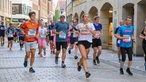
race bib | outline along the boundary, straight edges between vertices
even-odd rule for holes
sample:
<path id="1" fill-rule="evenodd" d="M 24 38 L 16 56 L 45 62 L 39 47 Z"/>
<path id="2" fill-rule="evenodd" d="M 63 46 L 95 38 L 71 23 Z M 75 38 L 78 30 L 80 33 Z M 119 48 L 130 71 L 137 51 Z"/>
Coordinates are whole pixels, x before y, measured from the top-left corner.
<path id="1" fill-rule="evenodd" d="M 13 37 L 13 34 L 9 33 L 8 36 L 9 37 Z"/>
<path id="2" fill-rule="evenodd" d="M 9 37 L 13 37 L 13 34 L 11 30 L 10 29 L 8 36 Z"/>
<path id="3" fill-rule="evenodd" d="M 44 33 L 42 33 L 41 36 L 41 38 L 46 38 L 46 34 Z"/>
<path id="4" fill-rule="evenodd" d="M 78 34 L 74 33 L 73 36 L 74 37 L 76 37 L 74 38 L 78 37 Z"/>
<path id="5" fill-rule="evenodd" d="M 119 43 L 117 44 L 120 44 L 120 40 L 116 41 Z"/>
<path id="6" fill-rule="evenodd" d="M 90 33 L 88 29 L 80 29 L 81 36 L 82 35 L 89 35 Z"/>
<path id="7" fill-rule="evenodd" d="M 96 34 L 97 39 L 101 38 L 100 37 L 101 32 L 99 31 L 97 31 Z"/>
<path id="8" fill-rule="evenodd" d="M 2 26 L 0 29 L 3 30 Z"/>
<path id="9" fill-rule="evenodd" d="M 34 29 L 30 29 L 28 32 L 28 36 L 32 36 L 32 37 L 36 35 L 36 30 Z"/>
<path id="10" fill-rule="evenodd" d="M 130 42 L 131 41 L 131 37 L 129 35 L 125 35 L 123 36 L 128 38 L 124 39 L 123 38 L 123 42 Z"/>
<path id="11" fill-rule="evenodd" d="M 61 32 L 63 33 L 59 35 L 59 38 L 62 39 L 66 39 L 66 33 L 65 32 Z"/>

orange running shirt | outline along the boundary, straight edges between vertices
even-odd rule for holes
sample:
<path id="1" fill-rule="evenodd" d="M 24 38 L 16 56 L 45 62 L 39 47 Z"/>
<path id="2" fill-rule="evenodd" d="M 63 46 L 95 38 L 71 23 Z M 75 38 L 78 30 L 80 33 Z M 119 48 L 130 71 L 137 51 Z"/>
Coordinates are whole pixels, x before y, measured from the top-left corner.
<path id="1" fill-rule="evenodd" d="M 26 21 L 22 26 L 23 30 L 24 28 L 24 33 L 30 37 L 26 37 L 26 35 L 24 39 L 26 42 L 32 42 L 37 40 L 36 33 L 37 35 L 38 27 L 38 23 L 37 22 L 33 23 L 29 22 L 31 21 Z"/>

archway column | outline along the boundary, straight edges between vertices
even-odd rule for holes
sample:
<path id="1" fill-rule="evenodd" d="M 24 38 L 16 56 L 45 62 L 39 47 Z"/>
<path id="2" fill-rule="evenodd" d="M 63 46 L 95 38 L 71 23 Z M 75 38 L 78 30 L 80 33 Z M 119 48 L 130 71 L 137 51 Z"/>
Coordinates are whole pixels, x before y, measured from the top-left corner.
<path id="1" fill-rule="evenodd" d="M 134 46 L 133 51 L 135 55 L 143 55 L 144 53 L 142 47 L 142 39 L 139 38 L 139 34 L 140 34 L 144 27 L 144 23 L 146 16 L 146 12 L 145 7 L 140 6 L 139 4 L 135 4 L 134 9 L 135 7 L 134 18 L 135 18 L 134 21 L 134 31 L 135 29 L 134 35 L 136 40 L 136 44 L 134 44 Z"/>
<path id="2" fill-rule="evenodd" d="M 118 15 L 119 13 L 117 8 L 115 7 L 113 10 L 113 27 L 112 31 L 113 29 L 112 36 L 113 34 L 112 39 L 112 50 L 116 51 L 117 49 L 116 43 L 117 37 L 116 39 L 114 35 L 115 29 L 119 26 Z"/>

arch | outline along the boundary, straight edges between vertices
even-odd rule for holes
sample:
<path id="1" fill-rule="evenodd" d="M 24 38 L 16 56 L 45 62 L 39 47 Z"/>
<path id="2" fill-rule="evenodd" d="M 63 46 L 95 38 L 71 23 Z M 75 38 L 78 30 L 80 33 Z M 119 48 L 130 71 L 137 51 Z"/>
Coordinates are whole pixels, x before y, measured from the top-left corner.
<path id="1" fill-rule="evenodd" d="M 122 13 L 122 17 L 123 19 L 128 16 L 132 17 L 133 20 L 134 18 L 134 4 L 132 3 L 128 3 L 124 5 L 123 4 Z M 133 25 L 133 22 L 132 23 Z"/>
<path id="2" fill-rule="evenodd" d="M 138 2 L 138 9 L 137 16 L 138 14 L 137 18 L 138 17 L 137 21 L 138 20 L 137 22 L 138 26 L 143 27 L 144 27 L 145 23 L 144 25 L 144 21 L 146 21 L 146 0 L 140 0 L 142 1 Z"/>
<path id="3" fill-rule="evenodd" d="M 73 18 L 74 19 L 78 21 L 79 19 L 78 14 L 76 12 Z"/>
<path id="4" fill-rule="evenodd" d="M 89 16 L 92 21 L 94 21 L 94 18 L 93 20 L 94 16 L 97 16 L 98 14 L 98 9 L 94 6 L 92 6 L 89 11 L 88 14 L 89 12 Z"/>
<path id="5" fill-rule="evenodd" d="M 104 34 L 102 39 L 103 43 L 103 47 L 105 48 L 112 49 L 112 42 L 113 28 L 113 6 L 108 2 L 107 2 L 103 4 L 103 7 L 102 5 L 100 12 L 101 10 L 100 15 L 100 19 L 103 25 L 103 31 L 105 35 Z"/>
<path id="6" fill-rule="evenodd" d="M 82 22 L 82 17 L 84 13 L 85 15 L 85 12 L 83 10 L 80 15 L 80 22 Z"/>
<path id="7" fill-rule="evenodd" d="M 136 16 L 135 20 L 136 18 L 135 24 L 136 22 L 135 26 L 136 24 L 135 28 L 136 26 L 135 31 L 136 31 L 135 35 L 138 36 L 139 36 L 139 35 L 144 28 L 145 27 L 146 15 L 146 0 L 142 0 L 138 2 L 137 5 L 137 10 L 135 14 Z M 143 41 L 138 38 L 140 37 L 136 37 L 136 42 L 137 42 L 135 46 L 134 44 L 134 50 L 135 48 L 134 53 L 139 55 L 143 55 L 144 53 L 145 52 L 141 51 L 142 49 L 142 47 L 141 42 Z"/>

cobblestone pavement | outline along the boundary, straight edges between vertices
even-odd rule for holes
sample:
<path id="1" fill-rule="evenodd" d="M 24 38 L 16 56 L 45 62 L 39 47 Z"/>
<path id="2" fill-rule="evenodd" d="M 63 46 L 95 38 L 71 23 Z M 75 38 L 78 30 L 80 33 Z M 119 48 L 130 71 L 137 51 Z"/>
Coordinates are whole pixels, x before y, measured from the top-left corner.
<path id="1" fill-rule="evenodd" d="M 67 68 L 64 68 L 66 69 L 61 68 L 61 59 L 58 61 L 60 61 L 58 65 L 57 66 L 54 62 L 54 55 L 51 55 L 49 51 L 49 46 L 47 46 L 47 57 L 40 58 L 38 54 L 37 56 L 38 50 L 37 50 L 36 54 L 36 59 L 34 64 L 34 68 L 36 72 L 37 73 L 32 74 L 28 72 L 29 67 L 25 68 L 23 67 L 23 63 L 25 54 L 24 49 L 21 52 L 19 49 L 19 44 L 17 43 L 15 43 L 13 47 L 13 51 L 9 51 L 5 43 L 5 46 L 4 47 L 0 47 L 0 82 L 146 82 L 146 72 L 144 71 L 144 67 L 143 63 L 144 63 L 143 57 L 135 57 L 134 55 L 132 70 L 134 74 L 134 76 L 129 76 L 125 71 L 125 75 L 120 75 L 119 72 L 119 65 L 116 53 L 113 52 L 109 50 L 103 50 L 103 52 L 101 56 L 101 61 L 100 65 L 96 65 L 96 66 L 92 64 L 92 55 L 93 51 L 91 50 L 89 54 L 88 64 L 89 70 L 91 73 L 91 77 L 88 79 L 85 78 L 84 72 L 83 70 L 80 72 L 77 71 L 77 67 L 76 65 L 78 61 L 78 59 L 76 60 L 74 59 L 74 55 L 72 54 L 67 54 L 67 58 L 65 64 L 66 62 Z M 80 56 L 79 52 L 78 55 Z M 126 64 L 125 67 L 126 69 Z"/>

